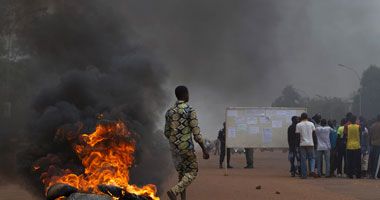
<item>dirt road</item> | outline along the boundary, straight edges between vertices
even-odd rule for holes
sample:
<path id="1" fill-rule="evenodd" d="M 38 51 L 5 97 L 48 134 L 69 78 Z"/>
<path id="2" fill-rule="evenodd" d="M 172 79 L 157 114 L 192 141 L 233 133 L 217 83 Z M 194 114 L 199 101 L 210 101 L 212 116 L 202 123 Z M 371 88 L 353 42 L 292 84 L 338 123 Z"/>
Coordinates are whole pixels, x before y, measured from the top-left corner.
<path id="1" fill-rule="evenodd" d="M 366 200 L 375 199 L 380 199 L 380 180 L 360 179 L 351 180 L 346 178 L 317 178 L 309 178 L 304 180 L 294 177 L 290 177 L 289 171 L 289 167 L 286 153 L 278 152 L 261 152 L 255 151 L 254 158 L 255 169 L 244 169 L 245 163 L 245 158 L 244 154 L 233 154 L 231 160 L 231 164 L 234 168 L 228 171 L 228 176 L 224 176 L 224 170 L 218 168 L 218 159 L 215 155 L 206 161 L 198 158 L 200 167 L 200 171 L 197 178 L 188 189 L 188 200 L 226 200 L 249 199 L 303 199 L 343 200 L 360 199 Z M 176 177 L 172 176 L 167 187 L 176 182 Z M 255 189 L 257 186 L 261 186 L 260 190 Z M 168 199 L 165 195 L 162 199 L 166 200 Z"/>
<path id="2" fill-rule="evenodd" d="M 277 200 L 290 199 L 311 200 L 315 199 L 332 200 L 348 200 L 361 199 L 365 200 L 380 199 L 380 180 L 358 179 L 351 180 L 346 178 L 330 178 L 332 179 L 321 178 L 317 179 L 311 178 L 304 180 L 294 177 L 290 177 L 288 170 L 287 154 L 280 152 L 258 152 L 256 151 L 254 155 L 254 169 L 244 169 L 245 163 L 245 159 L 244 154 L 236 154 L 232 155 L 231 164 L 235 167 L 228 171 L 228 176 L 224 176 L 224 170 L 218 168 L 218 157 L 212 155 L 209 161 L 204 160 L 198 155 L 200 170 L 197 178 L 188 189 L 188 200 L 223 200 L 258 199 L 270 199 Z M 21 189 L 17 186 L 2 186 L 0 189 L 0 200 L 10 200 L 33 199 L 29 194 Z M 173 170 L 173 174 L 168 180 L 168 182 L 164 189 L 166 190 L 177 181 L 176 176 Z M 163 194 L 162 200 L 168 200 L 167 196 Z M 261 186 L 260 190 L 255 189 L 257 186 Z"/>

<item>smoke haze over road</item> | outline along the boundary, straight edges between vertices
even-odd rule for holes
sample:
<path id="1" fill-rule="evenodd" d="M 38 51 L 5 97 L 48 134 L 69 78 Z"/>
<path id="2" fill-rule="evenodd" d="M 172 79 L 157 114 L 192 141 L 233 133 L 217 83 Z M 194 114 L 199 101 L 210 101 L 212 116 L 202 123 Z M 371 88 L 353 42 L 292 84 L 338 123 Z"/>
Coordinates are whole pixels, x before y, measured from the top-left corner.
<path id="1" fill-rule="evenodd" d="M 190 103 L 196 110 L 199 118 L 201 130 L 206 138 L 215 139 L 225 117 L 225 108 L 231 106 L 269 106 L 285 86 L 291 84 L 305 95 L 312 96 L 319 95 L 349 98 L 359 85 L 354 74 L 337 66 L 341 63 L 354 68 L 360 73 L 371 64 L 380 64 L 380 27 L 377 22 L 380 16 L 380 1 L 330 0 L 315 1 L 311 0 L 259 0 L 245 1 L 211 0 L 175 1 L 169 0 L 153 1 L 149 0 L 129 1 L 118 0 L 105 2 L 99 0 L 78 2 L 61 0 L 54 3 L 46 1 L 49 8 L 48 12 L 55 14 L 34 26 L 28 26 L 22 41 L 32 59 L 24 64 L 31 66 L 31 79 L 26 79 L 24 84 L 38 89 L 36 93 L 22 100 L 28 108 L 17 112 L 26 113 L 24 117 L 37 115 L 36 119 L 26 119 L 29 123 L 34 120 L 51 120 L 52 124 L 41 121 L 35 124 L 52 125 L 48 128 L 54 129 L 66 123 L 74 123 L 76 119 L 86 120 L 94 114 L 121 105 L 125 107 L 118 112 L 147 138 L 153 138 L 158 141 L 155 145 L 168 146 L 161 132 L 155 130 L 164 128 L 164 112 L 175 101 L 174 88 L 178 85 L 187 85 L 190 92 Z M 56 119 L 61 123 L 55 123 L 47 112 L 53 108 L 58 109 L 66 107 L 73 110 L 74 115 Z M 82 93 L 87 91 L 90 95 L 78 96 L 74 93 L 64 93 L 72 87 L 75 82 Z M 155 173 L 152 179 L 159 184 L 163 181 L 159 174 Z M 44 129 L 37 129 L 36 134 L 45 134 Z M 82 108 L 87 106 L 91 108 L 89 114 Z M 11 132 L 4 131 L 4 135 L 10 136 Z M 104 91 L 110 92 L 111 96 L 105 95 Z M 1 144 L 2 150 L 9 147 Z M 138 113 L 135 109 L 140 109 L 144 113 Z M 113 90 L 117 86 L 122 87 Z"/>
<path id="2" fill-rule="evenodd" d="M 176 85 L 183 84 L 189 86 L 190 94 L 190 102 L 198 111 L 201 128 L 211 139 L 215 139 L 224 119 L 224 109 L 228 106 L 269 106 L 285 86 L 291 84 L 300 90 L 302 95 L 312 96 L 317 95 L 349 98 L 359 86 L 359 82 L 351 71 L 336 67 L 340 63 L 352 67 L 360 73 L 371 64 L 380 64 L 380 41 L 376 39 L 380 34 L 380 28 L 376 22 L 379 17 L 380 2 L 373 0 L 362 2 L 351 0 L 314 1 L 310 0 L 304 1 L 289 0 L 285 1 L 267 1 L 263 0 L 251 1 L 198 1 L 187 2 L 162 1 L 158 2 L 144 1 L 137 3 L 128 3 L 125 12 L 131 25 L 141 40 L 155 51 L 169 68 L 169 82 L 166 86 L 174 101 L 173 91 Z"/>

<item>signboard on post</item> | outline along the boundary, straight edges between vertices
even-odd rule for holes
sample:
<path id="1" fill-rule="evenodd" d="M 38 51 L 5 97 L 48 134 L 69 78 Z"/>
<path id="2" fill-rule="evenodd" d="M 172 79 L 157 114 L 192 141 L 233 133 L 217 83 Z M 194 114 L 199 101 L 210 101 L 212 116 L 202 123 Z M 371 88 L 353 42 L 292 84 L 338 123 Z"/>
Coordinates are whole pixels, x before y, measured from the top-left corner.
<path id="1" fill-rule="evenodd" d="M 230 107 L 226 109 L 226 146 L 230 148 L 288 148 L 287 135 L 287 130 L 291 123 L 292 116 L 299 116 L 304 112 L 306 112 L 306 108 L 297 108 L 275 107 Z"/>
<path id="2" fill-rule="evenodd" d="M 292 116 L 299 116 L 308 109 L 304 108 L 274 107 L 228 107 L 226 110 L 226 148 L 288 148 L 287 134 L 287 130 L 290 125 Z"/>

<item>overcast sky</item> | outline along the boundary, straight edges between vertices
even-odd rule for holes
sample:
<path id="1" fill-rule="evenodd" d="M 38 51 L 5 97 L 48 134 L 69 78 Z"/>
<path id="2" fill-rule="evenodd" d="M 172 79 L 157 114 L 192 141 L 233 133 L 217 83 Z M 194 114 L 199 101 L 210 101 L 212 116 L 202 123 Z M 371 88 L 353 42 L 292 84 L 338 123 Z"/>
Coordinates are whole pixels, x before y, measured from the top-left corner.
<path id="1" fill-rule="evenodd" d="M 355 0 L 264 0 L 247 1 L 212 0 L 174 1 L 166 0 L 158 1 L 127 2 L 123 9 L 135 35 L 134 40 L 152 49 L 169 70 L 169 78 L 166 90 L 174 96 L 167 106 L 175 102 L 173 89 L 178 85 L 187 85 L 190 91 L 190 103 L 198 112 L 201 129 L 208 138 L 215 139 L 224 119 L 225 108 L 229 106 L 269 106 L 288 83 L 301 90 L 301 94 L 312 96 L 317 95 L 349 98 L 360 83 L 352 72 L 338 67 L 339 63 L 352 67 L 360 73 L 371 64 L 380 64 L 380 27 L 378 21 L 380 17 L 380 1 L 374 0 L 359 1 Z"/>

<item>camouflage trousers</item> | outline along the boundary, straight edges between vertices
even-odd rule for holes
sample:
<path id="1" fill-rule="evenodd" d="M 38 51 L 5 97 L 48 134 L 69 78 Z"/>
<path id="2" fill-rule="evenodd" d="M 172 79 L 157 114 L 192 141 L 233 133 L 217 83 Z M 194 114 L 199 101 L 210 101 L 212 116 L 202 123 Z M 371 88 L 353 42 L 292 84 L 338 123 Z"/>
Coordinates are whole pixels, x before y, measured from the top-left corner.
<path id="1" fill-rule="evenodd" d="M 196 177 L 198 172 L 198 166 L 195 153 L 194 150 L 187 150 L 178 155 L 172 154 L 175 167 L 179 177 L 179 181 L 176 185 L 171 188 L 171 191 L 176 195 L 180 194 L 182 192 L 189 186 Z"/>

